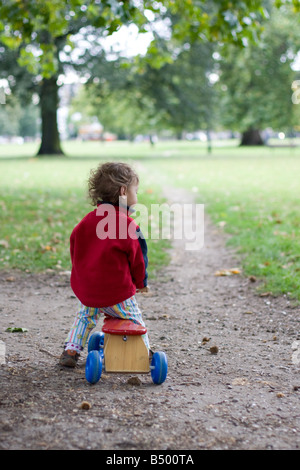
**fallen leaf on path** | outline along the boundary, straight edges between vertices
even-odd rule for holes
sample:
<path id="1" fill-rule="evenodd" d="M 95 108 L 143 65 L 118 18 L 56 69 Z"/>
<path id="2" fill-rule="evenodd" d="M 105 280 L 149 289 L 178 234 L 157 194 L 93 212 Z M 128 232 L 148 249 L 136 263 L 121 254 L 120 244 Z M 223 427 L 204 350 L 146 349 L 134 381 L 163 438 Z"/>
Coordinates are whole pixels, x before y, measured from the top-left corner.
<path id="1" fill-rule="evenodd" d="M 25 328 L 17 327 L 10 327 L 6 329 L 6 332 L 13 332 L 11 333 L 20 332 L 25 332 L 29 331 Z"/>
<path id="2" fill-rule="evenodd" d="M 242 272 L 237 268 L 232 268 L 234 269 L 230 269 L 230 272 L 233 274 L 239 274 Z"/>
<path id="3" fill-rule="evenodd" d="M 265 293 L 261 293 L 260 296 L 261 297 L 265 297 L 273 295 L 272 294 L 272 292 L 263 292 Z"/>
<path id="4" fill-rule="evenodd" d="M 220 270 L 215 272 L 215 276 L 230 276 L 234 274 L 240 274 L 241 272 L 240 270 L 236 268 L 231 268 L 233 269 L 226 269 Z"/>

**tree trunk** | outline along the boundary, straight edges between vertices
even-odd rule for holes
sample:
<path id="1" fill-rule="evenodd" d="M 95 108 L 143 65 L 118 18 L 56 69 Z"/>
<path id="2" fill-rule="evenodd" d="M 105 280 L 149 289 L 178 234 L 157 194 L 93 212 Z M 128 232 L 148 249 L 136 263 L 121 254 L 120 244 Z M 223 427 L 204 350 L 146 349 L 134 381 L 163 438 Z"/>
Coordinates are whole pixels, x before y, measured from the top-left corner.
<path id="1" fill-rule="evenodd" d="M 241 146 L 253 146 L 264 145 L 264 142 L 262 138 L 258 129 L 249 129 L 242 134 Z"/>
<path id="2" fill-rule="evenodd" d="M 42 128 L 42 136 L 41 145 L 37 155 L 62 155 L 63 153 L 60 144 L 60 140 L 57 123 L 58 94 L 57 77 L 54 76 L 48 79 L 44 78 L 41 86 L 40 97 Z"/>
<path id="3" fill-rule="evenodd" d="M 211 135 L 209 130 L 206 131 L 207 141 L 207 151 L 209 154 L 212 153 L 212 148 Z"/>

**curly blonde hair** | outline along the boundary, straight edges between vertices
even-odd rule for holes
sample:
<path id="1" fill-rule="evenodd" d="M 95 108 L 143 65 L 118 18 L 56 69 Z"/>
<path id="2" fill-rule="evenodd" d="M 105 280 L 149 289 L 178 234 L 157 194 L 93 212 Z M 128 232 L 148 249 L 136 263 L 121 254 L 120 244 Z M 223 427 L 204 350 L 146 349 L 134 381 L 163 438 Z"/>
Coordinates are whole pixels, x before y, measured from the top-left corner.
<path id="1" fill-rule="evenodd" d="M 102 164 L 95 170 L 91 170 L 88 182 L 88 194 L 92 204 L 96 206 L 99 201 L 109 202 L 113 204 L 118 204 L 119 202 L 120 188 L 123 186 L 127 187 L 134 183 L 138 183 L 139 179 L 136 173 L 128 164 L 116 162 L 109 162 Z"/>

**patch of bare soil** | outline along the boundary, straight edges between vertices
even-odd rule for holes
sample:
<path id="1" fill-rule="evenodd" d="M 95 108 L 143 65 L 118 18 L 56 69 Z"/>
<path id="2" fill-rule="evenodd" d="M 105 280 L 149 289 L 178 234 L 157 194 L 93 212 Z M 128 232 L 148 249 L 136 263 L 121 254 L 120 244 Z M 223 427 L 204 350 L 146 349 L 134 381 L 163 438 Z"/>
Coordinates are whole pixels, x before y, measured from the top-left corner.
<path id="1" fill-rule="evenodd" d="M 300 449 L 300 399 L 299 307 L 287 298 L 260 297 L 256 291 L 257 284 L 236 271 L 226 272 L 230 275 L 216 275 L 217 271 L 239 268 L 239 259 L 225 245 L 223 235 L 206 220 L 205 231 L 205 245 L 200 251 L 184 251 L 184 242 L 177 240 L 174 244 L 171 262 L 156 279 L 151 279 L 151 294 L 138 297 L 153 349 L 166 351 L 169 367 L 167 379 L 162 385 L 153 385 L 150 375 L 139 375 L 137 380 L 128 380 L 133 376 L 103 373 L 98 384 L 90 385 L 85 378 L 85 352 L 75 370 L 64 369 L 57 364 L 64 340 L 72 321 L 77 304 L 69 283 L 69 273 L 46 273 L 41 275 L 13 272 L 1 272 L 0 279 L 1 298 L 0 302 L 0 347 L 6 347 L 5 362 L 0 365 L 0 449 L 58 450 L 63 449 L 131 450 Z M 8 332 L 6 328 L 25 327 L 27 332 Z M 101 320 L 97 328 L 101 329 Z"/>

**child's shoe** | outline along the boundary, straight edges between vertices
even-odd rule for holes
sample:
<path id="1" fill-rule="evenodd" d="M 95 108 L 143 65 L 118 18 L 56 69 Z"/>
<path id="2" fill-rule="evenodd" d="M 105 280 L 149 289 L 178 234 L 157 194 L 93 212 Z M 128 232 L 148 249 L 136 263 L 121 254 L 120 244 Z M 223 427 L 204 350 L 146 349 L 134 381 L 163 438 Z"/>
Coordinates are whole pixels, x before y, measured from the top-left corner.
<path id="1" fill-rule="evenodd" d="M 59 363 L 61 365 L 65 367 L 69 367 L 73 368 L 76 367 L 78 360 L 79 356 L 80 356 L 76 351 L 68 350 L 64 350 L 60 358 Z"/>

